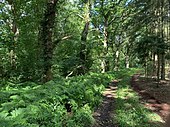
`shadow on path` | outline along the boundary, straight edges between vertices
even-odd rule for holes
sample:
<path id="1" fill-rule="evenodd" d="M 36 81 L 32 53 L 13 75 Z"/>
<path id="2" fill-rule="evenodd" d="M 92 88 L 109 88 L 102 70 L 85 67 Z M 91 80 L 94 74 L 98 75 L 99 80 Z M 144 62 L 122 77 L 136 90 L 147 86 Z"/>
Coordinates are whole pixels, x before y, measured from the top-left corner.
<path id="1" fill-rule="evenodd" d="M 131 84 L 133 88 L 141 97 L 141 101 L 145 106 L 147 108 L 152 111 L 156 113 L 161 117 L 163 121 L 166 121 L 170 112 L 170 105 L 168 101 L 169 101 L 170 98 L 167 96 L 169 96 L 168 94 L 164 95 L 165 90 L 163 90 L 160 88 L 155 87 L 156 85 L 154 79 L 145 79 L 143 80 L 139 77 L 141 76 L 137 74 L 132 77 Z M 166 98 L 166 95 L 169 99 L 163 99 L 161 98 Z M 162 125 L 163 126 L 164 126 L 163 122 Z M 162 87 L 164 86 L 159 86 Z M 170 125 L 168 126 L 169 127 L 170 127 Z"/>

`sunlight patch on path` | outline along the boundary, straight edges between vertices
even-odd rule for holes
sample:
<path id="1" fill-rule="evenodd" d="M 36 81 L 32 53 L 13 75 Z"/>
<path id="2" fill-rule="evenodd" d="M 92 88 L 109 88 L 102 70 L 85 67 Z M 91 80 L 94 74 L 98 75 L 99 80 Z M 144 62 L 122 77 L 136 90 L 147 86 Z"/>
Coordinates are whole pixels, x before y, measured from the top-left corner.
<path id="1" fill-rule="evenodd" d="M 118 83 L 110 83 L 110 85 L 105 90 L 103 93 L 103 95 L 104 99 L 102 103 L 93 115 L 96 121 L 94 126 L 92 127 L 116 127 L 113 123 L 113 119 L 114 111 L 113 113 L 115 106 L 114 108 L 115 104 L 115 98 L 116 94 L 117 86 L 114 86 Z"/>

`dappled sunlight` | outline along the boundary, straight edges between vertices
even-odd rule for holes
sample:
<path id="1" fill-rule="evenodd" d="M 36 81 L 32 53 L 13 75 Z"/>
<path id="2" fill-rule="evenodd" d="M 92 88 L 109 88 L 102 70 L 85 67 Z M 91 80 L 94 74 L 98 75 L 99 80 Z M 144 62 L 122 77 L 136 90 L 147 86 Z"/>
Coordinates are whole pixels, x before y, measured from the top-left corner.
<path id="1" fill-rule="evenodd" d="M 152 112 L 148 109 L 145 106 L 145 104 L 140 102 L 140 99 L 141 97 L 129 87 L 128 86 L 129 83 L 128 82 L 126 86 L 124 83 L 125 82 L 121 82 L 117 85 L 119 86 L 117 90 L 116 107 L 117 107 L 116 112 L 116 114 L 114 118 L 117 122 L 118 121 L 120 127 L 157 127 L 161 126 L 164 122 L 161 117 L 157 114 Z M 138 82 L 138 80 L 134 80 L 137 82 Z"/>
<path id="2" fill-rule="evenodd" d="M 133 85 L 134 89 L 142 96 L 141 100 L 144 101 L 145 106 L 149 109 L 155 112 L 161 116 L 165 121 L 167 117 L 170 112 L 169 113 L 170 105 L 170 85 L 169 87 L 170 82 L 167 80 L 160 80 L 160 82 L 157 82 L 155 79 L 151 78 L 147 79 L 149 78 L 142 77 L 142 78 L 140 77 L 138 82 L 135 81 L 135 85 Z"/>
<path id="3" fill-rule="evenodd" d="M 116 94 L 117 86 L 113 86 L 109 85 L 103 92 L 103 96 L 110 98 L 115 98 L 116 96 L 115 97 Z"/>
<path id="4" fill-rule="evenodd" d="M 166 120 L 168 115 L 170 115 L 170 4 L 169 0 L 0 0 L 0 127 L 157 127 Z"/>

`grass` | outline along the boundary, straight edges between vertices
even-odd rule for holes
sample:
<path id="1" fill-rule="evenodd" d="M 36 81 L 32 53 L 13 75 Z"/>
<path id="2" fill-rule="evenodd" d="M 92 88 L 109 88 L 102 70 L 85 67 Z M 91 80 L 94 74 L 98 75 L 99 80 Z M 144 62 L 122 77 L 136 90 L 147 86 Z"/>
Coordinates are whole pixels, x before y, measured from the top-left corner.
<path id="1" fill-rule="evenodd" d="M 57 78 L 44 84 L 37 84 L 33 82 L 28 82 L 15 84 L 10 82 L 4 82 L 0 89 L 0 126 L 5 127 L 37 127 L 41 126 L 48 127 L 89 127 L 93 124 L 94 120 L 92 116 L 92 113 L 95 107 L 96 107 L 101 103 L 102 99 L 102 93 L 105 87 L 107 87 L 110 81 L 116 79 L 123 79 L 120 84 L 118 92 L 117 105 L 117 120 L 122 126 L 119 127 L 136 127 L 131 123 L 129 124 L 133 126 L 126 126 L 127 124 L 121 124 L 127 121 L 133 122 L 127 119 L 139 118 L 133 114 L 135 116 L 127 117 L 125 112 L 128 108 L 135 107 L 130 102 L 125 104 L 126 99 L 126 95 L 132 98 L 135 96 L 134 93 L 129 93 L 130 91 L 128 87 L 123 85 L 130 81 L 128 78 L 123 78 L 124 77 L 128 77 L 137 71 L 134 69 L 126 69 L 115 72 L 111 72 L 102 74 L 98 73 L 91 73 L 81 76 L 70 77 L 67 79 L 60 77 Z M 67 112 L 67 109 L 72 109 L 71 112 Z M 133 102 L 136 98 L 128 100 Z M 66 104 L 71 106 L 68 108 L 66 106 Z M 129 114 L 133 111 L 128 110 Z"/>
<path id="2" fill-rule="evenodd" d="M 140 103 L 139 98 L 140 98 L 136 92 L 131 89 L 128 82 L 130 81 L 130 79 L 129 77 L 125 77 L 118 85 L 118 87 L 116 99 L 116 107 L 117 107 L 115 112 L 116 114 L 114 118 L 114 120 L 118 123 L 119 127 L 160 127 L 160 124 L 162 121 L 159 115 L 156 114 L 147 109 Z"/>

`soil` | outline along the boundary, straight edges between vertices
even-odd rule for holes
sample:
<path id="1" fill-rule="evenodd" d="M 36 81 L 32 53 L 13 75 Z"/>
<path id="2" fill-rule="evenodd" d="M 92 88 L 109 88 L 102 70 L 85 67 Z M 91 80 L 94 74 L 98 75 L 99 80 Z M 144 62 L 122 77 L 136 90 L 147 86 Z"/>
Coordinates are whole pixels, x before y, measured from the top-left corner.
<path id="1" fill-rule="evenodd" d="M 113 119 L 114 115 L 115 103 L 115 98 L 117 86 L 118 81 L 117 80 L 113 80 L 115 81 L 112 81 L 103 93 L 103 98 L 104 98 L 102 103 L 99 107 L 94 113 L 93 115 L 95 119 L 95 121 L 96 121 L 94 126 L 92 127 L 119 127 L 115 125 L 117 124 L 114 124 Z"/>
<path id="2" fill-rule="evenodd" d="M 164 123 L 159 123 L 163 126 L 165 126 L 165 122 L 166 122 L 168 118 L 169 120 L 168 116 L 170 115 L 170 81 L 168 80 L 160 80 L 159 82 L 154 78 L 146 78 L 142 76 L 139 75 L 141 74 L 137 74 L 133 76 L 131 82 L 132 87 L 141 97 L 140 99 L 143 104 L 145 105 L 145 107 L 156 113 L 162 118 L 163 122 Z M 169 126 L 166 127 L 170 127 L 170 124 Z"/>
<path id="3" fill-rule="evenodd" d="M 167 119 L 169 119 L 170 117 L 170 80 L 164 80 L 157 82 L 156 79 L 152 78 L 145 78 L 140 75 L 141 74 L 137 74 L 133 76 L 132 75 L 131 85 L 134 90 L 140 95 L 140 100 L 143 105 L 150 110 L 156 113 L 161 117 L 163 122 L 161 123 L 156 123 L 163 127 L 165 126 Z M 94 113 L 93 115 L 96 121 L 93 127 L 118 127 L 118 126 L 113 120 L 114 116 L 115 102 L 115 97 L 117 86 L 118 81 L 116 80 L 115 80 L 111 82 L 104 92 L 103 95 L 104 98 L 102 103 L 99 107 Z M 170 125 L 169 125 L 165 127 L 170 127 Z"/>

